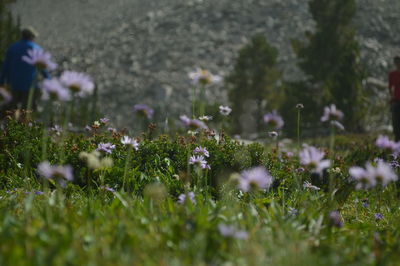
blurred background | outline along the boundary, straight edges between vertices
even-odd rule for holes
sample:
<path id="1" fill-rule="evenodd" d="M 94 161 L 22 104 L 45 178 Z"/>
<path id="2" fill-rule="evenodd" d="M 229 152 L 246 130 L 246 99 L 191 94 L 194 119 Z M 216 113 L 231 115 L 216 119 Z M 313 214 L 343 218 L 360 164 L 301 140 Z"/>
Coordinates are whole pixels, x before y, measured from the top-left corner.
<path id="1" fill-rule="evenodd" d="M 323 106 L 335 102 L 346 115 L 345 126 L 349 132 L 364 132 L 385 129 L 390 125 L 390 115 L 388 91 L 386 87 L 388 71 L 393 68 L 391 59 L 400 52 L 400 23 L 399 19 L 400 1 L 394 0 L 182 0 L 18 0 L 8 6 L 17 24 L 34 26 L 40 34 L 37 42 L 54 56 L 60 67 L 58 71 L 67 70 L 83 71 L 92 76 L 98 88 L 98 105 L 101 114 L 111 119 L 115 126 L 135 128 L 134 104 L 145 103 L 156 110 L 155 122 L 166 124 L 184 114 L 190 115 L 192 85 L 187 75 L 197 67 L 209 69 L 212 73 L 224 76 L 225 82 L 207 88 L 207 113 L 214 116 L 218 124 L 218 105 L 230 105 L 233 109 L 230 132 L 251 139 L 265 137 L 266 129 L 261 122 L 263 114 L 275 110 L 282 114 L 286 123 L 284 131 L 289 137 L 295 134 L 297 111 L 295 107 L 297 103 L 303 103 L 305 107 L 302 111 L 303 134 L 310 136 L 324 134 L 327 128 L 320 121 Z"/>

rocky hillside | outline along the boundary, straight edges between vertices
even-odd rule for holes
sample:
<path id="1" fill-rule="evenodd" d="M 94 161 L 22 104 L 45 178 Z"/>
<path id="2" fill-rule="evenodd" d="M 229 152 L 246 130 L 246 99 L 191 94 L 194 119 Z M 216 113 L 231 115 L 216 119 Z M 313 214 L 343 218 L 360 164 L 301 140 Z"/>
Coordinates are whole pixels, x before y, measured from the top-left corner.
<path id="1" fill-rule="evenodd" d="M 224 75 L 230 71 L 238 50 L 256 33 L 264 33 L 270 42 L 279 49 L 280 55 L 279 62 L 287 80 L 297 80 L 303 76 L 296 67 L 296 59 L 290 47 L 290 40 L 294 38 L 302 38 L 304 31 L 313 29 L 313 24 L 305 0 L 183 0 L 136 0 L 79 0 L 60 1 L 50 0 L 20 0 L 14 8 L 15 12 L 21 15 L 23 23 L 35 25 L 42 34 L 41 44 L 55 55 L 63 68 L 81 70 L 90 73 L 96 81 L 100 90 L 102 111 L 112 118 L 120 125 L 131 123 L 132 106 L 137 103 L 147 103 L 155 107 L 164 116 L 188 113 L 190 108 L 190 84 L 186 74 L 198 66 L 209 68 L 214 72 Z M 393 55 L 399 53 L 400 31 L 400 0 L 359 0 L 359 11 L 355 20 L 362 49 L 362 60 L 372 77 L 384 81 Z M 212 88 L 208 91 L 210 99 L 222 102 L 226 101 L 225 92 L 220 88 Z"/>

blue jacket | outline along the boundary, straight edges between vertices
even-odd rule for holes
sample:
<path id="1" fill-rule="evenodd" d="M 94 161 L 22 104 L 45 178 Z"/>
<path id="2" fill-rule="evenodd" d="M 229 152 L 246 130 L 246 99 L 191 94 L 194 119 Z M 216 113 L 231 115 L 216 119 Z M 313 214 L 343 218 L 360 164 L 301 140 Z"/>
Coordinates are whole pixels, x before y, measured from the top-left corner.
<path id="1" fill-rule="evenodd" d="M 37 71 L 35 66 L 33 66 L 26 62 L 22 60 L 22 56 L 27 55 L 27 51 L 31 49 L 42 49 L 40 46 L 33 42 L 28 40 L 21 40 L 11 45 L 8 50 L 6 56 L 0 75 L 0 85 L 6 84 L 10 85 L 13 91 L 28 91 L 31 87 L 35 88 L 37 84 L 33 84 L 36 80 Z M 44 70 L 43 74 L 45 78 L 49 78 L 49 74 Z"/>

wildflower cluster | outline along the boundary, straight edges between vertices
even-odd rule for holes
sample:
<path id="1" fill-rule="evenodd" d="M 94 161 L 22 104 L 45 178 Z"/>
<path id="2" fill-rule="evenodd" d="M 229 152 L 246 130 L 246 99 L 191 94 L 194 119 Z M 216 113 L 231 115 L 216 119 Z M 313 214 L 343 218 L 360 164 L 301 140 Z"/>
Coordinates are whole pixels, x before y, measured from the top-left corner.
<path id="1" fill-rule="evenodd" d="M 380 135 L 376 140 L 375 145 L 379 148 L 393 154 L 393 155 L 397 156 L 400 152 L 400 142 L 397 142 L 390 140 L 388 136 Z"/>
<path id="2" fill-rule="evenodd" d="M 365 168 L 360 167 L 356 166 L 349 168 L 349 172 L 353 180 L 357 182 L 356 189 L 368 189 L 373 188 L 378 185 L 380 185 L 383 187 L 387 186 L 391 182 L 399 180 L 397 176 L 394 172 L 390 165 L 382 161 L 379 161 L 376 166 L 372 165 L 371 163 L 367 163 Z"/>
<path id="3" fill-rule="evenodd" d="M 209 153 L 206 148 L 204 148 L 200 146 L 201 147 L 196 147 L 194 151 L 192 151 L 196 154 L 200 154 L 198 155 L 194 155 L 190 157 L 189 162 L 190 165 L 194 165 L 202 169 L 211 169 L 210 165 L 208 165 L 207 160 L 206 162 L 205 157 L 209 157 Z"/>

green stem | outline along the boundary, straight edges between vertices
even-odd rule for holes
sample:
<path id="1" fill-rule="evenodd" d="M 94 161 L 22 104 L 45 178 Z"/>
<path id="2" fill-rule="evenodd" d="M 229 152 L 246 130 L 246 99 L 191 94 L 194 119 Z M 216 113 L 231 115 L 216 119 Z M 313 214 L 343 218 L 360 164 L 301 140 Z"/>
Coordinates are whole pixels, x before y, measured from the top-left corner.
<path id="1" fill-rule="evenodd" d="M 33 101 L 34 92 L 35 88 L 34 89 L 33 87 L 29 89 L 29 92 L 27 106 L 27 111 L 32 109 Z"/>
<path id="2" fill-rule="evenodd" d="M 335 139 L 335 129 L 333 125 L 332 124 L 330 128 L 331 130 L 330 139 L 330 143 L 329 148 L 331 155 L 331 168 L 333 168 L 335 157 L 334 149 Z M 331 170 L 329 174 L 329 195 L 331 202 L 333 199 L 332 195 L 333 191 L 334 180 L 334 175 Z"/>
<path id="3" fill-rule="evenodd" d="M 300 119 L 301 115 L 300 117 L 301 112 L 299 108 L 298 110 L 297 123 L 297 134 L 298 150 L 302 149 L 301 148 L 300 137 Z"/>
<path id="4" fill-rule="evenodd" d="M 196 117 L 195 114 L 195 108 L 196 92 L 196 88 L 195 85 L 192 89 L 192 118 L 194 119 Z"/>
<path id="5" fill-rule="evenodd" d="M 63 162 L 65 155 L 65 144 L 64 146 L 65 135 L 67 131 L 68 127 L 68 123 L 70 119 L 73 106 L 75 102 L 73 97 L 72 102 L 69 102 L 67 106 L 65 115 L 62 128 L 63 128 L 63 131 L 61 132 L 60 141 L 60 145 L 61 145 L 59 153 L 60 162 Z"/>
<path id="6" fill-rule="evenodd" d="M 125 192 L 125 188 L 127 176 L 128 169 L 131 158 L 132 149 L 130 147 L 128 150 L 127 158 L 125 163 L 124 174 L 123 181 L 123 185 L 122 187 Z"/>
<path id="7" fill-rule="evenodd" d="M 206 102 L 205 95 L 205 86 L 203 86 L 205 85 L 201 86 L 200 97 L 200 114 L 198 115 L 203 116 L 205 115 L 205 100 Z"/>
<path id="8" fill-rule="evenodd" d="M 48 135 L 49 119 L 51 115 L 51 102 L 47 100 L 44 109 L 44 116 L 43 127 L 42 146 L 42 161 L 43 161 L 47 159 L 47 139 Z"/>

